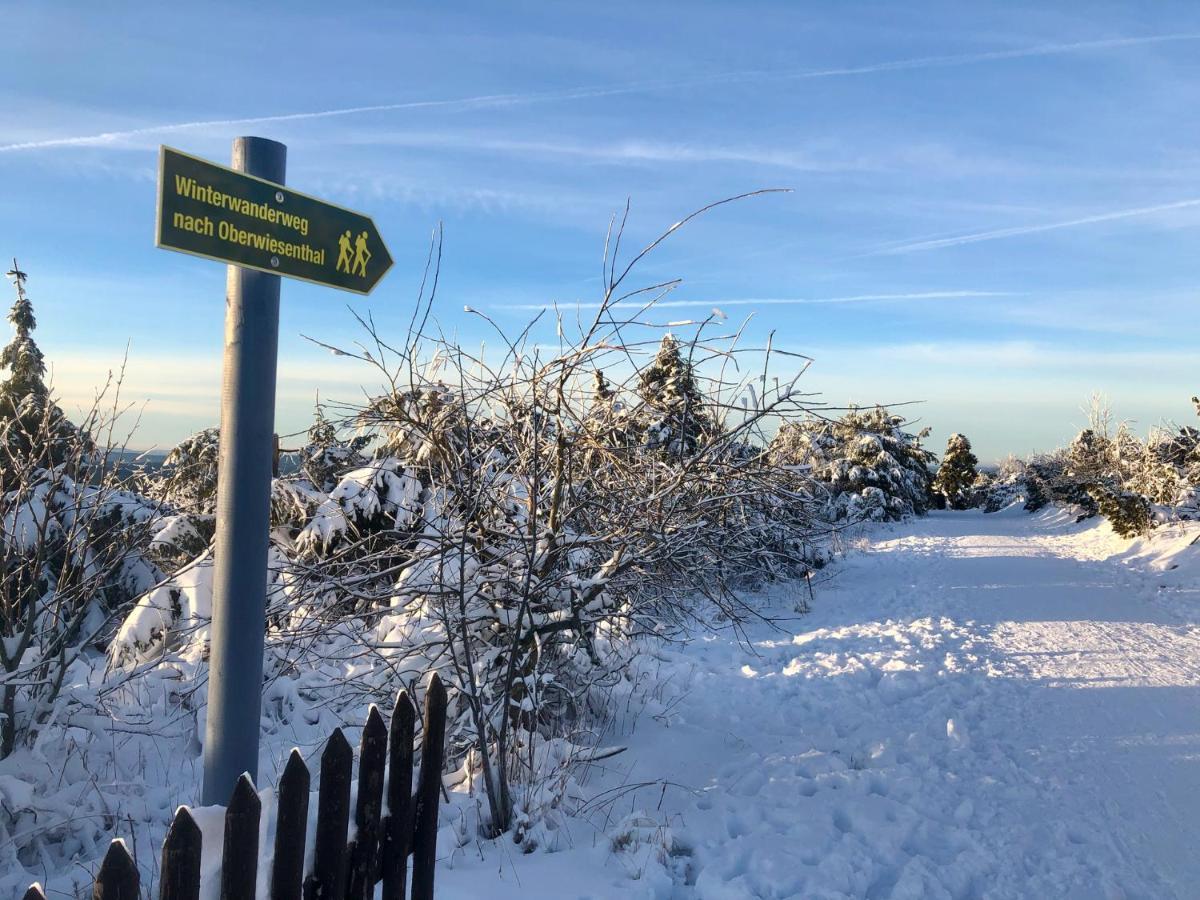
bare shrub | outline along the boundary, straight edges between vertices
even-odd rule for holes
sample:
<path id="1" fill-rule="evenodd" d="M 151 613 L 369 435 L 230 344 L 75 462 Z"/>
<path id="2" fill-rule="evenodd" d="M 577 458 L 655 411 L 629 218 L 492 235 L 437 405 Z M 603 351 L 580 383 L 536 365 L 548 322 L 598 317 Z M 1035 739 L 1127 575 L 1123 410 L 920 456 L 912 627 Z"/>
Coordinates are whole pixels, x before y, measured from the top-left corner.
<path id="1" fill-rule="evenodd" d="M 629 285 L 635 266 L 691 216 L 622 260 L 623 219 L 610 230 L 601 300 L 586 320 L 551 309 L 512 335 L 475 312 L 495 332 L 494 351 L 470 351 L 440 333 L 431 319 L 439 274 L 440 234 L 436 235 L 408 334 L 394 341 L 363 318 L 363 338 L 355 348 L 321 346 L 369 366 L 386 390 L 364 403 L 322 405 L 296 472 L 274 481 L 265 712 L 283 725 L 295 712 L 300 683 L 307 703 L 344 709 L 390 695 L 399 682 L 414 690 L 424 671 L 437 668 L 450 689 L 449 760 L 479 781 L 487 806 L 483 830 L 529 834 L 567 788 L 543 771 L 548 764 L 585 758 L 614 691 L 621 694 L 634 637 L 682 637 L 681 626 L 717 619 L 736 627 L 760 615 L 743 590 L 768 579 L 806 574 L 825 559 L 827 490 L 806 471 L 767 452 L 774 430 L 812 412 L 811 400 L 795 388 L 808 359 L 771 348 L 746 348 L 718 314 L 683 322 L 659 322 L 655 303 L 678 282 Z M 198 662 L 207 626 L 203 556 L 142 599 L 113 647 L 113 660 L 126 666 L 170 647 Z M 534 338 L 549 325 L 557 336 L 549 345 Z"/>

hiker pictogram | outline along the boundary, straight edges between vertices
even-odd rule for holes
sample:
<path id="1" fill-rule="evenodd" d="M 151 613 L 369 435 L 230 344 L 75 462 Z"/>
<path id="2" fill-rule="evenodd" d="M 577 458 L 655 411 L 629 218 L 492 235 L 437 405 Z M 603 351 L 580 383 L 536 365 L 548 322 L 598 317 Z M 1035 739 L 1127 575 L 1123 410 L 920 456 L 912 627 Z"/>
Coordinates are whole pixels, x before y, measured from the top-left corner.
<path id="1" fill-rule="evenodd" d="M 366 266 L 372 255 L 367 247 L 367 231 L 362 231 L 358 236 L 355 242 L 355 253 L 352 271 L 351 273 L 366 277 L 367 273 Z"/>
<path id="2" fill-rule="evenodd" d="M 347 229 L 338 239 L 339 252 L 336 264 L 336 270 L 351 274 L 352 257 L 351 253 L 352 247 L 350 238 L 351 232 Z"/>

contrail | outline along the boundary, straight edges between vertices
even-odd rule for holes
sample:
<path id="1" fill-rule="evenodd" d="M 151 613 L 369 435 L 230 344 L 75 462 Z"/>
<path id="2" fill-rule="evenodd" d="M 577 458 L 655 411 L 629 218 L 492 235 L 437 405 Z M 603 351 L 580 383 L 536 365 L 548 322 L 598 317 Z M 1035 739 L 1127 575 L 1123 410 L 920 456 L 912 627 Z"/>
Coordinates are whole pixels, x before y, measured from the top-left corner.
<path id="1" fill-rule="evenodd" d="M 798 305 L 845 304 L 872 302 L 892 302 L 980 298 L 1016 296 L 1010 292 L 962 290 L 909 293 L 870 294 L 822 298 L 758 298 L 714 300 L 683 300 L 661 301 L 652 305 L 652 309 L 694 307 L 767 306 Z M 498 304 L 497 309 L 528 311 L 538 311 L 551 308 L 553 304 L 540 303 L 536 304 Z M 598 309 L 602 304 L 596 301 L 580 302 L 565 301 L 558 304 L 561 308 Z M 643 304 L 635 302 L 610 304 L 610 308 L 640 308 Z"/>
<path id="2" fill-rule="evenodd" d="M 936 249 L 964 244 L 1000 239 L 1146 215 L 1200 206 L 1200 198 L 1152 206 L 1121 210 L 1064 221 L 1006 228 L 966 234 L 939 239 L 912 242 L 879 250 L 869 255 L 891 255 Z"/>
<path id="3" fill-rule="evenodd" d="M 475 109 L 624 95 L 725 83 L 777 80 L 834 78 L 893 71 L 960 66 L 1031 57 L 1059 55 L 1091 50 L 1113 49 L 1140 45 L 1200 39 L 1200 33 L 1181 33 L 1037 45 L 1020 49 L 902 59 L 862 66 L 798 71 L 749 70 L 720 73 L 684 79 L 634 82 L 621 85 L 585 87 L 556 91 L 483 95 L 464 98 L 403 102 L 274 115 L 161 124 L 132 129 L 0 145 L 0 153 L 77 146 L 100 146 L 135 137 L 196 129 L 254 125 L 348 116 L 368 113 L 422 109 Z"/>
<path id="4" fill-rule="evenodd" d="M 492 107 L 559 100 L 583 99 L 652 89 L 652 83 L 606 88 L 586 88 L 534 94 L 505 94 L 483 95 L 465 98 L 394 103 L 275 115 L 162 124 L 82 136 L 58 138 L 0 145 L 0 152 L 10 152 L 72 146 L 95 146 L 135 137 L 204 128 L 215 128 L 339 117 L 376 112 L 431 108 L 467 109 Z"/>
<path id="5" fill-rule="evenodd" d="M 1179 33 L 1138 37 L 1116 38 L 1076 42 L 1038 45 L 1010 50 L 923 57 L 861 66 L 820 70 L 798 74 L 792 77 L 805 78 L 835 77 L 922 68 L 949 67 L 1022 58 L 1057 55 L 1090 50 L 1113 49 L 1148 44 L 1200 39 L 1200 33 Z"/>

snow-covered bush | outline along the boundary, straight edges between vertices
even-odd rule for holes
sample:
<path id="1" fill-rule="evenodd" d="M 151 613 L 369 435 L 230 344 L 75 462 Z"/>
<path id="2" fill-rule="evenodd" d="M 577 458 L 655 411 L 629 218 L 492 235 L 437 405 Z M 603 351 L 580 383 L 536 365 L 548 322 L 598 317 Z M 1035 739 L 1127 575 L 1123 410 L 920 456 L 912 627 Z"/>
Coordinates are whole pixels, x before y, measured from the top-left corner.
<path id="1" fill-rule="evenodd" d="M 1108 520 L 1114 532 L 1123 537 L 1131 538 L 1146 535 L 1154 526 L 1152 505 L 1143 495 L 1125 491 L 1115 491 L 1100 485 L 1094 485 L 1088 491 L 1097 505 L 1100 514 Z"/>
<path id="2" fill-rule="evenodd" d="M 163 511 L 152 501 L 121 488 L 113 465 L 121 448 L 103 451 L 92 436 L 111 432 L 112 415 L 101 409 L 102 391 L 79 427 L 65 420 L 42 379 L 45 364 L 29 333 L 33 326 L 32 308 L 23 292 L 24 274 L 16 273 L 18 298 L 12 319 L 18 338 L 0 357 L 10 374 L 0 385 L 0 589 L 0 758 L 10 755 L 21 738 L 30 736 L 52 713 L 70 669 L 80 657 L 108 640 L 114 620 L 126 612 L 133 600 L 163 576 L 146 551 Z"/>
<path id="3" fill-rule="evenodd" d="M 736 452 L 768 412 L 786 413 L 787 399 L 769 399 L 762 415 L 735 429 L 688 429 L 683 411 L 664 405 L 649 432 L 675 437 L 627 443 L 625 430 L 596 427 L 620 406 L 635 409 L 643 398 L 623 386 L 606 388 L 602 410 L 592 406 L 591 363 L 613 349 L 589 334 L 579 344 L 547 356 L 514 354 L 516 361 L 500 372 L 460 360 L 462 352 L 440 346 L 431 355 L 443 361 L 429 380 L 371 403 L 358 420 L 377 434 L 377 446 L 414 487 L 415 523 L 391 525 L 392 540 L 372 551 L 397 561 L 399 575 L 372 588 L 389 590 L 391 635 L 425 647 L 426 660 L 442 669 L 452 690 L 451 753 L 477 757 L 493 832 L 508 831 L 515 811 L 512 783 L 530 775 L 521 762 L 537 740 L 561 737 L 561 730 L 588 719 L 624 667 L 625 638 L 698 613 L 695 596 L 706 594 L 729 616 L 743 615 L 731 587 L 737 582 L 804 570 L 814 531 L 807 482 L 764 457 Z M 644 372 L 634 371 L 625 383 L 645 386 Z M 405 371 L 430 372 L 429 367 L 402 362 Z M 695 392 L 696 407 L 714 402 Z"/>
<path id="4" fill-rule="evenodd" d="M 832 518 L 846 520 L 897 520 L 907 516 L 924 514 L 929 509 L 932 477 L 930 465 L 937 459 L 920 444 L 928 430 L 915 434 L 904 430 L 905 419 L 880 406 L 867 410 L 852 409 L 838 420 L 810 417 L 782 425 L 770 447 L 770 456 L 777 465 L 803 468 L 812 478 L 828 487 L 832 497 L 831 510 Z"/>
<path id="5" fill-rule="evenodd" d="M 1081 430 L 1066 447 L 1034 456 L 1025 462 L 1023 476 L 1025 484 L 1026 510 L 1034 512 L 1052 502 L 1073 509 L 1081 519 L 1097 515 L 1098 507 L 1091 493 L 1092 488 L 1111 490 L 1120 485 L 1121 479 L 1117 459 L 1117 443 L 1110 434 L 1108 411 L 1099 399 L 1093 399 L 1090 427 Z"/>
<path id="6" fill-rule="evenodd" d="M 57 651 L 64 642 L 104 640 L 104 626 L 113 612 L 124 612 L 131 600 L 163 576 L 144 551 L 160 511 L 153 502 L 103 483 L 76 482 L 61 466 L 51 469 L 32 467 L 18 475 L 16 487 L 0 495 L 0 635 L 0 659 L 9 671 L 22 663 L 45 662 L 48 647 Z M 80 464 L 75 471 L 86 476 L 97 473 Z"/>
<path id="7" fill-rule="evenodd" d="M 982 504 L 985 513 L 994 513 L 1007 508 L 1018 502 L 1024 503 L 1027 495 L 1026 472 L 1026 463 L 1013 455 L 1001 461 L 996 472 L 982 488 L 983 497 Z"/>
<path id="8" fill-rule="evenodd" d="M 1022 461 L 1014 459 L 989 487 L 984 509 L 993 512 L 1024 496 L 1026 510 L 1036 510 L 1052 502 L 1074 509 L 1081 518 L 1101 514 L 1110 519 L 1120 534 L 1143 534 L 1157 521 L 1197 517 L 1200 476 L 1200 430 L 1190 426 L 1152 428 L 1146 441 L 1140 438 L 1124 423 L 1112 428 L 1111 417 L 1102 399 L 1093 398 L 1089 424 L 1066 447 Z M 1200 414 L 1200 401 L 1192 399 Z"/>
<path id="9" fill-rule="evenodd" d="M 1143 495 L 1152 503 L 1173 506 L 1178 505 L 1200 481 L 1200 431 L 1190 427 L 1183 427 L 1174 432 L 1166 428 L 1154 428 L 1144 444 L 1123 427 L 1118 433 L 1120 483 L 1123 489 Z"/>
<path id="10" fill-rule="evenodd" d="M 1028 511 L 1038 511 L 1052 502 L 1074 510 L 1081 519 L 1093 516 L 1098 512 L 1094 502 L 1088 493 L 1088 487 L 1096 482 L 1078 477 L 1072 463 L 1070 447 L 1036 455 L 1025 462 L 1024 476 L 1026 501 L 1024 508 Z"/>
<path id="11" fill-rule="evenodd" d="M 970 442 L 964 435 L 956 433 L 949 437 L 946 450 L 932 485 L 933 490 L 944 498 L 947 505 L 952 509 L 961 510 L 970 508 L 976 505 L 977 496 L 976 492 L 979 475 L 977 468 L 978 461 L 972 450 Z"/>

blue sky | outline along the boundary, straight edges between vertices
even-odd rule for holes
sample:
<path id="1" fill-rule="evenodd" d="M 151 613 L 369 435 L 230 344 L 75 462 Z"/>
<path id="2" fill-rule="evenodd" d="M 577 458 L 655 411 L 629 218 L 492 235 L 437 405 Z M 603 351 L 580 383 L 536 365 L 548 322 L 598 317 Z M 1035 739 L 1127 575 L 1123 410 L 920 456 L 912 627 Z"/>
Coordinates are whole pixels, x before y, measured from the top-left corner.
<path id="1" fill-rule="evenodd" d="M 903 3 L 713 3 L 293 4 L 7 4 L 0 81 L 1 257 L 19 257 L 40 319 L 38 335 L 67 406 L 77 405 L 130 348 L 127 397 L 146 400 L 136 444 L 165 446 L 218 419 L 224 267 L 152 247 L 157 147 L 162 143 L 225 162 L 233 136 L 256 133 L 288 144 L 290 185 L 375 216 L 397 265 L 369 299 L 288 281 L 283 290 L 278 428 L 286 433 L 307 424 L 316 388 L 326 397 L 354 398 L 364 377 L 354 363 L 312 348 L 300 333 L 343 344 L 358 336 L 348 305 L 397 333 L 408 323 L 432 227 L 443 221 L 446 239 L 438 319 L 472 344 L 483 334 L 467 303 L 515 330 L 538 304 L 595 301 L 608 217 L 632 198 L 631 238 L 644 241 L 705 202 L 767 186 L 794 190 L 721 208 L 673 237 L 643 270 L 645 278 L 685 278 L 671 298 L 681 317 L 719 307 L 734 319 L 753 314 L 748 334 L 816 358 L 802 385 L 831 404 L 924 401 L 908 410 L 933 429 L 936 447 L 955 429 L 970 435 L 984 459 L 1048 448 L 1073 436 L 1091 392 L 1107 393 L 1117 416 L 1144 430 L 1160 420 L 1191 418 L 1200 277 L 1200 7 L 1190 4 Z"/>

